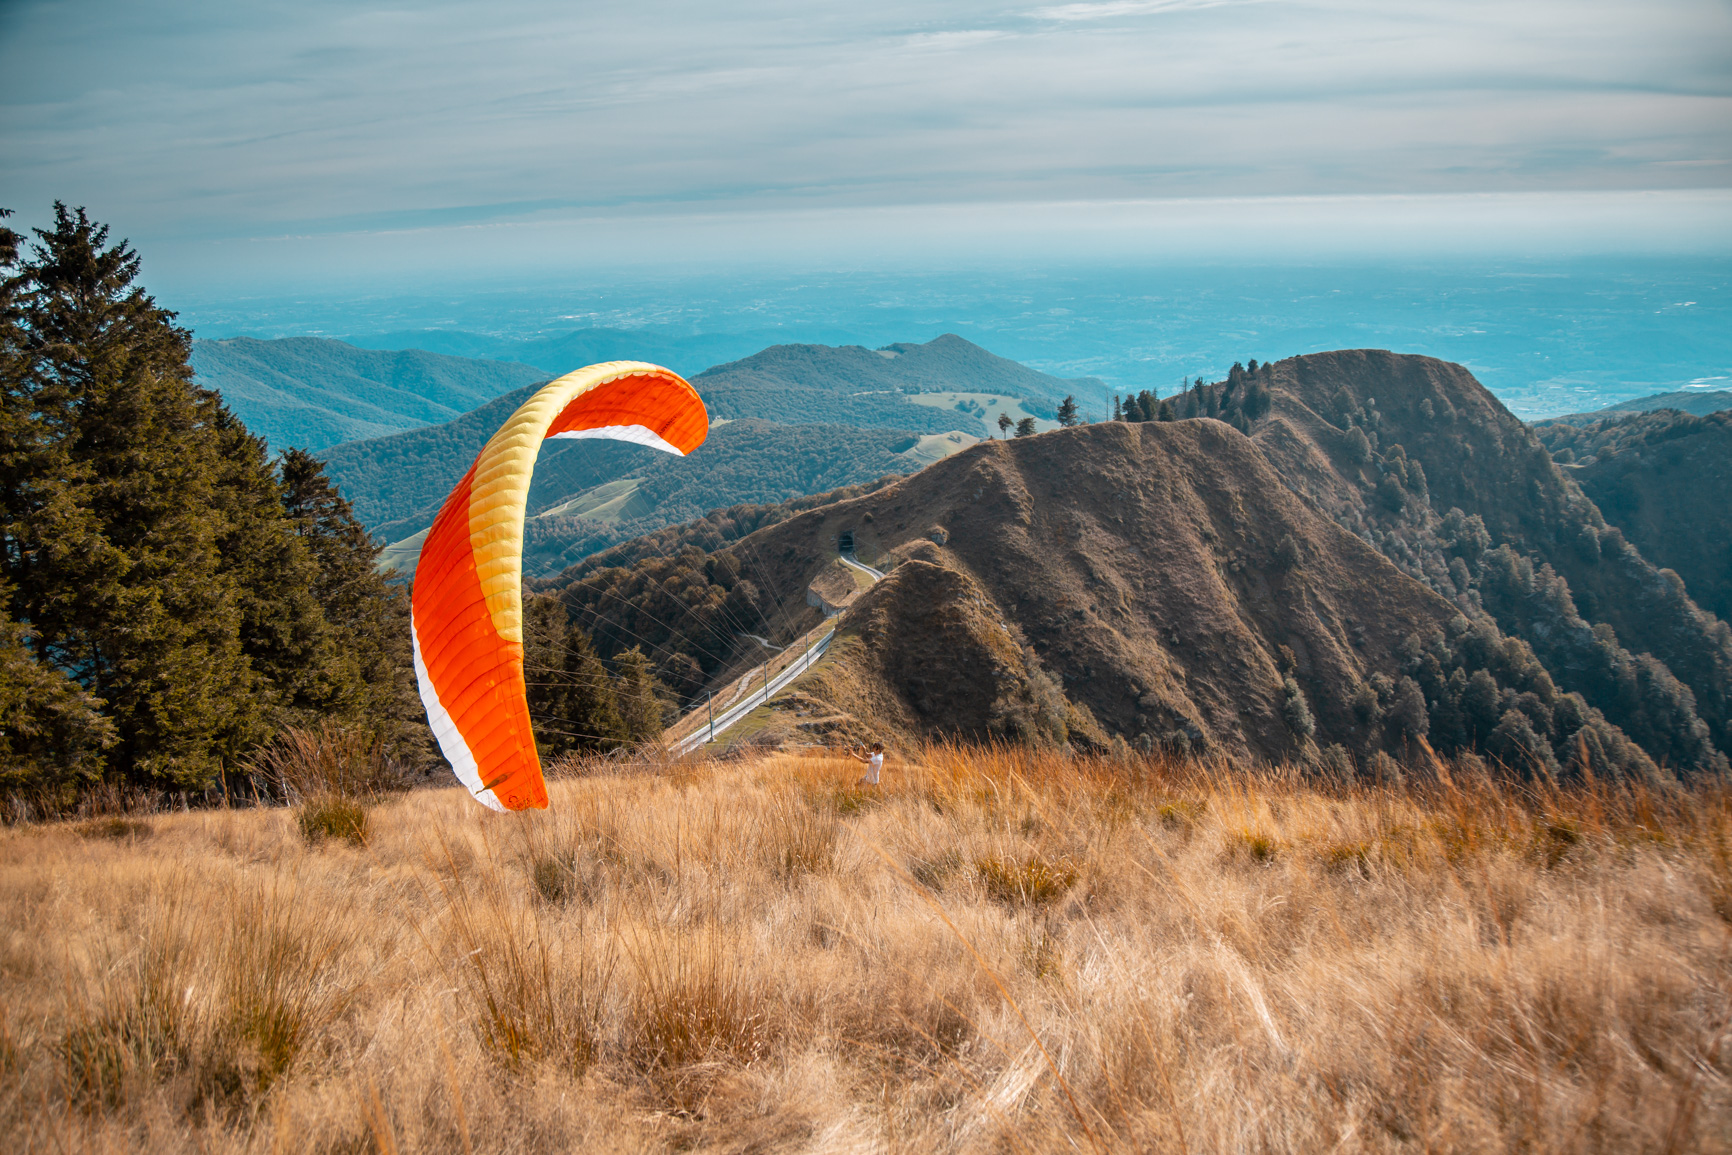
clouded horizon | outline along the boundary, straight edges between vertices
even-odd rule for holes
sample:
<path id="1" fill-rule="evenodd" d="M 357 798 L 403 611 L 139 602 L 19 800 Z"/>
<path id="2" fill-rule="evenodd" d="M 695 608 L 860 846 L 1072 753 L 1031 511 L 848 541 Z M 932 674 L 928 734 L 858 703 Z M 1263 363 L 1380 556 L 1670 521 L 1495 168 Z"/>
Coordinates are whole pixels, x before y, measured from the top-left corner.
<path id="1" fill-rule="evenodd" d="M 620 259 L 640 245 L 661 255 L 843 254 L 897 237 L 918 247 L 960 237 L 982 250 L 1005 238 L 1111 248 L 1118 230 L 1159 245 L 1200 248 L 1234 237 L 1270 244 L 1491 233 L 1666 249 L 1728 246 L 1732 225 L 1732 5 L 1706 0 L 1413 4 L 1255 0 L 1122 0 L 1053 4 L 876 5 L 624 3 L 371 4 L 312 2 L 260 11 L 225 3 L 13 3 L 0 10 L 0 203 L 35 221 L 54 197 L 83 205 L 171 265 L 291 269 L 309 263 L 524 264 L 575 248 Z"/>

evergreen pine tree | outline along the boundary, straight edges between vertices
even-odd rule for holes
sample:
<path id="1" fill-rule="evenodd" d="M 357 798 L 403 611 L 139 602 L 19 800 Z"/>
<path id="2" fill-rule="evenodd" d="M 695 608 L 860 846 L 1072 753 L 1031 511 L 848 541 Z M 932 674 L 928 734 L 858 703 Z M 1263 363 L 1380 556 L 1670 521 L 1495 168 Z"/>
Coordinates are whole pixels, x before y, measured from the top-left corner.
<path id="1" fill-rule="evenodd" d="M 1262 377 L 1252 376 L 1246 382 L 1241 408 L 1248 420 L 1256 420 L 1266 415 L 1272 407 L 1273 399 L 1272 391 L 1267 383 Z"/>
<path id="2" fill-rule="evenodd" d="M 32 257 L 8 267 L 8 295 L 19 305 L 5 360 L 6 445 L 0 455 L 6 574 L 13 586 L 12 616 L 31 623 L 38 659 L 70 675 L 103 703 L 119 734 L 110 764 L 142 780 L 183 787 L 201 787 L 214 776 L 223 754 L 236 752 L 269 733 L 256 692 L 258 680 L 241 645 L 242 604 L 234 579 L 223 572 L 220 541 L 229 528 L 217 431 L 225 415 L 214 395 L 193 387 L 187 359 L 190 337 L 134 283 L 139 259 L 124 243 L 107 247 L 107 229 L 57 203 L 53 229 L 40 230 Z"/>
<path id="3" fill-rule="evenodd" d="M 627 740 L 634 743 L 652 741 L 660 737 L 664 726 L 661 689 L 653 674 L 649 663 L 639 647 L 635 646 L 615 656 L 614 662 L 617 671 L 616 693 Z"/>
<path id="4" fill-rule="evenodd" d="M 0 789 L 28 792 L 52 811 L 69 804 L 76 787 L 101 775 L 103 751 L 115 741 L 115 727 L 99 713 L 101 703 L 63 673 L 38 661 L 27 644 L 28 628 L 0 616 Z M 0 602 L 10 592 L 0 583 Z"/>
<path id="5" fill-rule="evenodd" d="M 1079 423 L 1078 410 L 1074 396 L 1068 394 L 1057 409 L 1057 422 L 1064 427 L 1073 427 Z"/>
<path id="6" fill-rule="evenodd" d="M 1016 423 L 1015 436 L 1019 438 L 1033 436 L 1037 431 L 1035 417 L 1025 417 Z"/>
<path id="7" fill-rule="evenodd" d="M 567 609 L 556 597 L 534 594 L 524 600 L 525 681 L 531 719 L 543 758 L 574 751 L 599 751 L 617 748 L 629 734 L 620 712 L 615 680 L 609 676 L 586 633 L 569 623 Z"/>
<path id="8" fill-rule="evenodd" d="M 996 423 L 1002 436 L 1008 436 L 1009 431 L 1014 423 L 1008 412 L 1001 411 Z"/>
<path id="9" fill-rule="evenodd" d="M 319 460 L 299 449 L 289 449 L 277 462 L 282 508 L 292 533 L 302 543 L 313 565 L 312 591 L 320 607 L 332 644 L 329 656 L 332 696 L 313 705 L 325 711 L 374 719 L 394 735 L 398 744 L 424 744 L 426 733 L 412 667 L 408 596 L 376 567 L 381 548 L 355 518 L 349 503 L 329 481 Z"/>
<path id="10" fill-rule="evenodd" d="M 1126 419 L 1119 395 L 1114 394 L 1113 401 L 1112 420 L 1117 421 L 1122 421 Z"/>
<path id="11" fill-rule="evenodd" d="M 283 724 L 329 718 L 394 725 L 426 742 L 408 668 L 405 598 L 371 570 L 377 551 L 310 457 L 289 455 L 280 479 L 264 448 L 211 392 L 194 386 L 188 355 L 191 337 L 135 283 L 139 257 L 80 211 L 56 204 L 54 221 L 24 258 L 15 233 L 0 243 L 0 591 L 0 618 L 30 625 L 10 640 L 27 647 L 37 666 L 71 680 L 114 732 L 102 770 L 144 786 L 199 789 Z M 10 718 L 3 727 L 9 739 L 24 728 Z"/>

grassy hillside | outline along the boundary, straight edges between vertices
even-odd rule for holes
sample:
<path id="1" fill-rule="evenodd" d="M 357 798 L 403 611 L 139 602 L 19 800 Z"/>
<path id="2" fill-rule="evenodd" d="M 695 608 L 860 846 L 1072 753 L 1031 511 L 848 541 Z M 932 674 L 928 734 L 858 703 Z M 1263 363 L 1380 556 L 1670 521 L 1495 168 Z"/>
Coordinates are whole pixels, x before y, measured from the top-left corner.
<path id="1" fill-rule="evenodd" d="M 684 459 L 635 445 L 606 441 L 553 442 L 545 445 L 530 491 L 523 568 L 527 576 L 555 573 L 594 552 L 720 508 L 743 503 L 769 504 L 918 469 L 931 459 L 914 433 L 824 425 L 787 425 L 743 419 L 714 427 L 704 446 Z M 457 476 L 420 471 L 420 457 L 413 451 L 450 427 L 409 434 L 398 449 L 365 459 L 390 501 L 374 501 L 357 513 L 375 518 L 370 528 L 387 540 L 407 547 L 389 551 L 388 561 L 407 571 L 413 568 L 414 537 L 428 527 Z M 355 462 L 339 453 L 332 454 L 331 473 L 347 489 L 355 475 Z"/>
<path id="2" fill-rule="evenodd" d="M 1725 410 L 1732 409 L 1732 390 L 1687 390 L 1650 395 L 1587 413 L 1571 414 L 1537 423 L 1536 427 L 1560 423 L 1579 426 L 1587 425 L 1628 414 L 1635 414 L 1671 409 L 1698 416 Z"/>
<path id="3" fill-rule="evenodd" d="M 1347 787 L 1162 760 L 1094 761 L 1019 752 L 933 748 L 892 752 L 881 791 L 860 790 L 854 761 L 782 758 L 606 771 L 553 781 L 551 811 L 485 815 L 458 788 L 418 791 L 372 808 L 363 845 L 305 841 L 288 809 L 142 815 L 0 831 L 5 1061 L 0 1124 L 17 1150 L 521 1152 L 582 1151 L 1726 1151 L 1732 1131 L 1728 922 L 1732 915 L 1732 814 L 1723 793 L 1504 789 L 1456 769 L 1449 783 Z"/>
<path id="4" fill-rule="evenodd" d="M 293 338 L 265 341 L 248 338 L 194 341 L 191 360 L 200 385 L 220 391 L 228 408 L 277 449 L 296 447 L 316 451 L 336 444 L 448 421 L 505 392 L 548 377 L 547 373 L 526 365 L 452 357 L 422 351 L 378 352 L 320 338 Z"/>
<path id="5" fill-rule="evenodd" d="M 1626 414 L 1580 426 L 1560 422 L 1535 425 L 1536 434 L 1611 524 L 1655 563 L 1676 571 L 1697 603 L 1725 620 L 1732 620 L 1732 411 L 1718 411 L 1704 417 L 1667 409 L 1643 414 Z"/>
<path id="6" fill-rule="evenodd" d="M 1052 419 L 1058 402 L 1069 392 L 1099 397 L 1105 387 L 1094 379 L 1067 380 L 1052 377 L 991 353 L 957 336 L 945 335 L 925 344 L 894 344 L 875 351 L 856 346 L 778 345 L 746 359 L 707 370 L 692 381 L 716 417 L 762 416 L 776 418 L 777 413 L 797 413 L 800 419 L 916 430 L 925 433 L 956 429 L 983 437 L 989 430 L 972 410 L 913 405 L 904 394 L 951 392 L 1025 399 L 1028 413 Z"/>
<path id="7" fill-rule="evenodd" d="M 452 356 L 510 361 L 538 367 L 548 376 L 556 376 L 586 365 L 611 360 L 642 360 L 665 366 L 689 378 L 709 367 L 741 358 L 778 341 L 775 332 L 757 332 L 695 335 L 676 333 L 657 327 L 637 329 L 591 328 L 548 337 L 521 340 L 450 330 L 411 330 L 347 339 L 359 347 L 385 350 L 420 349 Z"/>

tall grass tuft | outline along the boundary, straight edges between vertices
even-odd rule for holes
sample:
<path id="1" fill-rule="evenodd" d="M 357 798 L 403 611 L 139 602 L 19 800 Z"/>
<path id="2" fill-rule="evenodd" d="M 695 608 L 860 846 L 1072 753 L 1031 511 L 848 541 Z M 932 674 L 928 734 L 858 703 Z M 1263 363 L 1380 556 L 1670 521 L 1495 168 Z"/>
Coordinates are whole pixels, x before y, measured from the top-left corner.
<path id="1" fill-rule="evenodd" d="M 112 1107 L 147 1094 L 157 1085 L 192 1067 L 202 1032 L 203 1000 L 196 998 L 194 913 L 187 908 L 183 888 L 169 887 L 153 892 L 146 904 L 135 936 L 121 957 L 105 960 L 93 991 L 82 994 L 67 1010 L 58 1046 L 67 1098 L 88 1110 Z"/>
<path id="2" fill-rule="evenodd" d="M 761 984 L 748 972 L 741 957 L 743 945 L 713 928 L 677 933 L 658 927 L 633 940 L 628 948 L 635 980 L 629 996 L 623 1053 L 627 1059 L 673 1107 L 689 1112 L 695 1110 L 720 1069 L 754 1063 L 767 1052 L 776 1030 Z"/>
<path id="3" fill-rule="evenodd" d="M 545 1062 L 569 1074 L 582 1074 L 595 1055 L 600 999 L 613 969 L 605 957 L 599 965 L 588 949 L 567 949 L 533 897 L 493 858 L 483 870 L 469 873 L 446 845 L 438 883 L 443 902 L 444 935 L 434 952 L 451 971 L 478 1041 L 496 1063 L 515 1073 Z M 535 859 L 534 884 L 543 887 L 542 859 Z"/>
<path id="4" fill-rule="evenodd" d="M 337 838 L 358 846 L 365 843 L 370 827 L 368 808 L 384 794 L 401 787 L 401 776 L 386 754 L 385 740 L 381 731 L 328 722 L 315 729 L 288 727 L 251 759 L 248 769 L 275 796 L 295 806 L 298 829 L 309 844 Z"/>
<path id="5" fill-rule="evenodd" d="M 790 789 L 775 790 L 763 808 L 760 836 L 764 845 L 767 861 L 775 872 L 785 878 L 830 871 L 835 865 L 839 828 L 835 817 L 811 805 L 800 793 Z"/>
<path id="6" fill-rule="evenodd" d="M 341 968 L 342 956 L 352 943 L 355 926 L 341 895 L 305 893 L 292 878 L 277 876 L 257 886 L 235 890 L 228 911 L 226 948 L 222 961 L 226 990 L 223 1041 L 229 1045 L 229 1068 L 246 1081 L 252 1091 L 264 1093 L 288 1071 L 309 1043 L 321 1038 L 343 1012 L 352 996 L 352 984 Z"/>

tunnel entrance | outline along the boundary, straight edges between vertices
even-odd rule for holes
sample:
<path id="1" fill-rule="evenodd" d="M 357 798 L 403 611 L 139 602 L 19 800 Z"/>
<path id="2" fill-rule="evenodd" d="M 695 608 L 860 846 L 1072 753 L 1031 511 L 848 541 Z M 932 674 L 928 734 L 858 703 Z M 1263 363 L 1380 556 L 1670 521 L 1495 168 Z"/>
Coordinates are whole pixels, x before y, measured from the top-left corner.
<path id="1" fill-rule="evenodd" d="M 841 553 L 846 554 L 851 554 L 855 548 L 853 531 L 849 530 L 845 530 L 840 533 L 838 539 L 838 548 Z"/>

